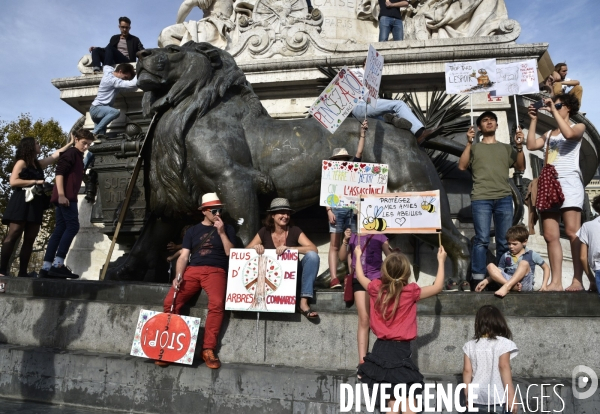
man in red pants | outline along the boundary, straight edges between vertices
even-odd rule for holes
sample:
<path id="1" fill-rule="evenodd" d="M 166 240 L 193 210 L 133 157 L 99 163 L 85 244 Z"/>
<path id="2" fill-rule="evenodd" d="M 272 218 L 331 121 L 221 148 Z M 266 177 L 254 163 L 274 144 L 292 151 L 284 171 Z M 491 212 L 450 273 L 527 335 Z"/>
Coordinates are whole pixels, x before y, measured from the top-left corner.
<path id="1" fill-rule="evenodd" d="M 208 294 L 208 313 L 206 319 L 202 353 L 202 357 L 208 367 L 212 369 L 218 369 L 221 364 L 215 353 L 219 333 L 224 315 L 227 273 L 230 249 L 234 247 L 235 232 L 233 227 L 223 222 L 220 216 L 223 206 L 216 193 L 208 193 L 203 195 L 200 209 L 205 217 L 203 221 L 187 230 L 184 237 L 180 256 L 176 266 L 176 277 L 171 288 L 164 301 L 164 312 L 169 312 L 173 303 L 174 290 L 178 291 L 176 298 L 173 312 L 178 315 L 180 309 L 190 298 L 203 289 Z M 155 361 L 157 365 L 165 366 L 169 364 L 162 361 Z"/>

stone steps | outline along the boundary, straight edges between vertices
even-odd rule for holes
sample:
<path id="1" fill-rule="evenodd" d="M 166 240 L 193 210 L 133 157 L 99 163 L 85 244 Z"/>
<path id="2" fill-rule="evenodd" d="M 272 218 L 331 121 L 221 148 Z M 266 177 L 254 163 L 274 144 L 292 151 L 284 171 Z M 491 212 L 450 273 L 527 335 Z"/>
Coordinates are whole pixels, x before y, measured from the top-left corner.
<path id="1" fill-rule="evenodd" d="M 162 369 L 145 359 L 115 354 L 8 345 L 0 345 L 0 397 L 85 407 L 101 408 L 108 412 L 171 413 L 228 413 L 232 412 L 257 413 L 338 413 L 340 408 L 340 384 L 355 385 L 356 379 L 354 370 L 311 369 L 259 364 L 225 364 L 218 370 L 209 370 L 200 360 L 189 366 L 175 364 Z M 545 410 L 568 413 L 595 413 L 600 403 L 600 393 L 587 400 L 573 400 L 570 379 L 557 378 L 547 379 L 525 379 L 516 377 L 515 381 L 533 409 L 540 394 L 540 387 L 531 387 L 528 398 L 525 390 L 532 384 L 545 384 Z M 457 373 L 453 375 L 425 375 L 426 383 L 445 384 L 457 384 L 462 377 Z M 559 398 L 552 391 L 555 384 L 565 385 L 558 388 Z M 368 412 L 363 404 L 361 413 Z"/>

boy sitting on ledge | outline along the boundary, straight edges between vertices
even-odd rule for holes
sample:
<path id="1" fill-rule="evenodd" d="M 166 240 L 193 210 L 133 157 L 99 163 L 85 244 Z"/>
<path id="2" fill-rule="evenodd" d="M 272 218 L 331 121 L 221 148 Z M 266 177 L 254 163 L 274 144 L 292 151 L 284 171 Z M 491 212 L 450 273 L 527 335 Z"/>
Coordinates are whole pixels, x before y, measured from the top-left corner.
<path id="1" fill-rule="evenodd" d="M 540 291 L 545 291 L 550 275 L 550 268 L 544 261 L 539 254 L 526 248 L 529 234 L 528 230 L 524 226 L 518 225 L 509 228 L 506 234 L 506 239 L 508 243 L 509 251 L 503 254 L 497 266 L 491 263 L 487 266 L 488 276 L 477 285 L 476 292 L 482 292 L 492 279 L 502 287 L 495 292 L 495 296 L 504 297 L 512 290 L 519 291 L 533 291 L 535 266 L 537 265 L 541 266 L 544 272 L 542 286 Z"/>

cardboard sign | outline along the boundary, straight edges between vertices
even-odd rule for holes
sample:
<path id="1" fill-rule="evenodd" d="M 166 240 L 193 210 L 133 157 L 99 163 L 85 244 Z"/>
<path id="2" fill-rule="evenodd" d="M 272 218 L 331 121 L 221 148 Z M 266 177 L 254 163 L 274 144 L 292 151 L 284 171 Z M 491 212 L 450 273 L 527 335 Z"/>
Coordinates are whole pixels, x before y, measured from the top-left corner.
<path id="1" fill-rule="evenodd" d="M 495 89 L 496 78 L 497 74 L 495 59 L 484 60 L 468 62 L 453 62 L 445 64 L 446 90 L 447 94 L 468 94 L 491 91 Z"/>
<path id="2" fill-rule="evenodd" d="M 382 194 L 387 192 L 388 170 L 388 164 L 383 164 L 367 163 L 348 161 L 342 161 L 324 160 L 322 163 L 322 171 L 320 201 L 320 205 L 338 208 L 357 208 L 358 198 L 361 194 Z"/>
<path id="3" fill-rule="evenodd" d="M 360 80 L 345 66 L 336 76 L 316 100 L 309 110 L 310 114 L 322 125 L 330 132 L 334 133 L 359 102 L 359 99 L 363 97 L 364 88 Z"/>
<path id="4" fill-rule="evenodd" d="M 363 97 L 364 100 L 374 108 L 376 109 L 379 90 L 381 82 L 382 74 L 384 63 L 384 57 L 378 53 L 372 45 L 369 45 L 368 53 L 365 68 L 364 81 L 365 91 Z"/>
<path id="5" fill-rule="evenodd" d="M 530 60 L 505 64 L 497 64 L 496 68 L 497 72 L 497 81 L 495 85 L 495 90 L 490 94 L 493 96 L 501 96 L 520 95 L 534 93 L 539 93 L 539 87 L 537 61 L 534 59 Z"/>
<path id="6" fill-rule="evenodd" d="M 190 365 L 192 364 L 200 323 L 200 318 L 165 313 L 141 309 L 130 354 L 135 356 Z"/>
<path id="7" fill-rule="evenodd" d="M 441 231 L 440 190 L 436 191 L 392 193 L 376 195 L 367 195 L 361 196 L 358 226 L 358 233 L 363 234 L 394 233 L 435 233 Z"/>
<path id="8" fill-rule="evenodd" d="M 225 309 L 238 311 L 294 313 L 296 308 L 296 299 L 297 275 L 299 254 L 297 250 L 286 250 L 281 256 L 277 256 L 275 249 L 266 249 L 263 255 L 258 255 L 254 249 L 231 249 L 230 254 Z"/>

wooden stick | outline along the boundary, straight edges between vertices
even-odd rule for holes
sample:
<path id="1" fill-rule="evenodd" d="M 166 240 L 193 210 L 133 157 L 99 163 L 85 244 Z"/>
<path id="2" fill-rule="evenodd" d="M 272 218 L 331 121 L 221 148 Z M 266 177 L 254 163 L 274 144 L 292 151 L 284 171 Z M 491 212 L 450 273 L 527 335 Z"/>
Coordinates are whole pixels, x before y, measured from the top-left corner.
<path id="1" fill-rule="evenodd" d="M 158 119 L 157 114 L 155 113 L 148 128 L 144 141 L 140 149 L 136 163 L 128 184 L 125 198 L 122 205 L 114 235 L 112 239 L 111 243 L 100 278 L 100 280 L 104 280 L 119 233 L 123 222 L 125 218 L 131 197 L 136 182 L 143 162 L 142 154 L 151 131 L 155 123 Z"/>
<path id="2" fill-rule="evenodd" d="M 473 126 L 474 125 L 473 120 L 473 94 L 470 94 L 470 110 L 471 122 L 471 126 Z"/>
<path id="3" fill-rule="evenodd" d="M 441 230 L 438 234 L 439 238 L 439 245 L 441 248 L 442 244 L 442 235 Z"/>
<path id="4" fill-rule="evenodd" d="M 361 225 L 361 219 L 360 221 L 361 213 L 361 198 L 359 194 L 358 202 L 358 206 L 357 223 L 357 243 L 359 247 L 360 245 L 360 237 L 361 231 L 360 233 Z M 354 254 L 354 252 L 351 253 Z"/>

